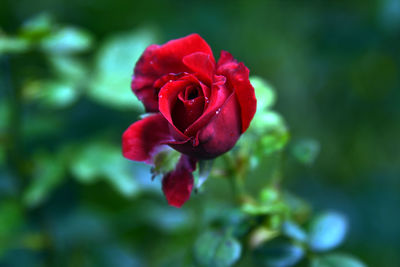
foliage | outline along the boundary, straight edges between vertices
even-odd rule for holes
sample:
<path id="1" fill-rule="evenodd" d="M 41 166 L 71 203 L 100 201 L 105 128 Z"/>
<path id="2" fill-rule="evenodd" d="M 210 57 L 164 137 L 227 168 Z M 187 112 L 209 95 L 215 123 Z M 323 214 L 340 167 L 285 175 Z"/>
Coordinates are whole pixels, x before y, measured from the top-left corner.
<path id="1" fill-rule="evenodd" d="M 24 23 L 15 35 L 0 33 L 0 61 L 5 62 L 4 73 L 13 76 L 20 72 L 29 74 L 4 82 L 8 87 L 0 106 L 0 165 L 5 168 L 0 173 L 0 263 L 18 266 L 34 265 L 57 266 L 270 266 L 276 267 L 293 266 L 365 266 L 353 256 L 332 251 L 343 243 L 348 232 L 347 218 L 334 210 L 311 215 L 309 204 L 284 188 L 284 164 L 287 157 L 310 167 L 316 160 L 320 149 L 319 142 L 308 137 L 291 142 L 289 128 L 283 116 L 273 109 L 277 99 L 277 90 L 261 77 L 250 77 L 258 99 L 257 113 L 250 127 L 233 150 L 214 161 L 202 161 L 196 175 L 197 196 L 192 199 L 187 207 L 179 210 L 167 206 L 160 193 L 160 175 L 172 169 L 178 158 L 177 152 L 167 149 L 158 153 L 154 168 L 124 160 L 120 150 L 120 135 L 132 118 L 141 113 L 142 106 L 128 89 L 134 63 L 148 44 L 157 42 L 157 35 L 151 27 L 109 36 L 103 40 L 97 40 L 86 30 L 74 26 L 58 24 L 50 15 L 42 14 Z M 29 58 L 26 65 L 14 67 L 22 57 Z M 2 81 L 8 79 L 5 74 L 0 77 Z"/>

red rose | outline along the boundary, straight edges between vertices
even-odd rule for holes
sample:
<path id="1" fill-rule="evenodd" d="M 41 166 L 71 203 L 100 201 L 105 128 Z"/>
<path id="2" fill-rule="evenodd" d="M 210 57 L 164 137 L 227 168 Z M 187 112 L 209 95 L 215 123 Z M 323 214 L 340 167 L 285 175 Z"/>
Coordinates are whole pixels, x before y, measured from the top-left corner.
<path id="1" fill-rule="evenodd" d="M 231 149 L 235 144 L 240 136 L 248 127 L 256 110 L 256 100 L 254 90 L 249 81 L 249 72 L 243 63 L 238 63 L 228 52 L 222 51 L 220 58 L 216 64 L 211 50 L 207 43 L 197 34 L 192 34 L 186 37 L 170 41 L 163 45 L 151 45 L 146 49 L 136 65 L 131 86 L 134 93 L 143 103 L 147 112 L 155 113 L 133 124 L 123 133 L 123 154 L 126 158 L 151 164 L 153 157 L 162 145 L 168 145 L 183 154 L 175 170 L 163 177 L 163 190 L 170 205 L 179 207 L 189 198 L 193 184 L 192 172 L 198 159 L 212 159 Z"/>

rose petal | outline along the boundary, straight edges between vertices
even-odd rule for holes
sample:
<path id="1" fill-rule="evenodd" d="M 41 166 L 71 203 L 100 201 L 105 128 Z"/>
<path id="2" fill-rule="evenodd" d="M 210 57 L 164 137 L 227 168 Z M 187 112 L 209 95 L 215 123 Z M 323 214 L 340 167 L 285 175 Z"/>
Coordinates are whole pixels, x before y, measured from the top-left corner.
<path id="1" fill-rule="evenodd" d="M 172 136 L 180 140 L 188 138 L 174 125 L 172 118 L 172 110 L 177 100 L 179 92 L 186 86 L 190 84 L 191 82 L 187 80 L 176 80 L 178 81 L 173 81 L 166 84 L 164 86 L 160 91 L 159 96 L 159 110 L 161 113 L 169 123 L 169 127 L 175 134 Z"/>
<path id="2" fill-rule="evenodd" d="M 205 97 L 206 104 L 205 105 L 206 107 L 202 115 L 191 125 L 185 130 L 184 134 L 187 136 L 192 136 L 196 134 L 198 130 L 205 126 L 215 114 L 215 113 L 225 102 L 228 97 L 232 94 L 225 85 L 225 81 L 226 81 L 225 77 L 221 76 L 215 76 L 211 91 L 211 95 L 209 98 Z"/>
<path id="3" fill-rule="evenodd" d="M 152 45 L 147 48 L 146 49 L 138 61 L 135 67 L 133 79 L 131 85 L 132 90 L 143 103 L 145 106 L 147 112 L 152 112 L 157 111 L 158 106 L 157 89 L 152 86 L 156 80 L 164 75 L 171 73 L 179 73 L 191 70 L 183 63 L 183 58 L 188 55 L 198 52 L 202 52 L 209 56 L 211 60 L 215 62 L 211 49 L 207 43 L 197 34 L 192 34 L 185 37 L 170 41 L 163 45 Z"/>
<path id="4" fill-rule="evenodd" d="M 159 110 L 169 122 L 171 131 L 174 137 L 178 140 L 187 140 L 188 136 L 186 135 L 178 128 L 173 119 L 172 113 L 176 103 L 177 103 L 179 93 L 183 91 L 186 87 L 191 85 L 200 86 L 204 86 L 194 75 L 189 74 L 177 80 L 169 82 L 164 85 L 161 89 L 159 93 Z M 185 117 L 185 114 L 181 114 L 181 116 Z"/>
<path id="5" fill-rule="evenodd" d="M 217 64 L 217 74 L 223 75 L 227 77 L 227 86 L 231 87 L 234 91 L 238 99 L 241 111 L 242 129 L 241 131 L 242 133 L 247 130 L 254 115 L 256 111 L 257 100 L 256 99 L 254 89 L 251 84 L 249 80 L 249 71 L 243 63 L 237 63 L 230 53 L 222 50 L 220 58 Z"/>
<path id="6" fill-rule="evenodd" d="M 203 111 L 204 107 L 204 97 L 201 96 L 194 99 L 182 101 L 178 100 L 175 104 L 172 111 L 172 115 L 175 126 L 183 132 L 185 131 L 187 127 L 193 123 L 197 118 L 199 118 Z"/>
<path id="7" fill-rule="evenodd" d="M 190 197 L 193 186 L 193 177 L 192 173 L 195 169 L 196 160 L 192 159 L 185 155 L 182 155 L 174 171 L 170 172 L 163 177 L 162 184 L 162 189 L 169 204 L 169 205 L 180 208 Z"/>
<path id="8" fill-rule="evenodd" d="M 161 114 L 156 114 L 147 117 L 134 123 L 123 133 L 122 142 L 123 156 L 131 160 L 146 162 L 151 165 L 153 156 L 157 151 L 159 147 L 167 142 L 172 140 L 172 138 L 169 131 L 168 122 Z"/>
<path id="9" fill-rule="evenodd" d="M 210 85 L 212 82 L 213 75 L 215 71 L 215 63 L 214 58 L 208 54 L 201 52 L 198 52 L 188 55 L 183 58 L 183 63 L 190 69 L 194 72 L 197 77 L 206 84 Z"/>
<path id="10" fill-rule="evenodd" d="M 157 93 L 153 87 L 153 83 L 161 76 L 154 68 L 154 58 L 159 46 L 154 44 L 146 48 L 146 49 L 136 64 L 134 71 L 134 75 L 132 78 L 131 87 L 133 91 L 140 101 L 142 101 L 144 105 L 147 112 L 154 112 L 158 111 L 158 97 Z"/>
<path id="11" fill-rule="evenodd" d="M 173 73 L 167 74 L 158 79 L 154 82 L 153 87 L 156 89 L 160 89 L 168 82 L 169 82 L 173 81 L 178 80 L 184 76 L 190 74 L 186 72 L 182 72 L 180 73 L 176 73 L 178 74 Z M 158 98 L 158 94 L 157 92 L 157 96 Z"/>
<path id="12" fill-rule="evenodd" d="M 195 139 L 191 139 L 184 143 L 167 142 L 172 148 L 191 157 L 199 159 L 212 159 L 224 153 L 229 150 L 234 146 L 241 134 L 241 124 L 239 104 L 234 94 L 231 94 L 222 107 L 216 111 L 211 121 L 203 128 L 199 131 Z"/>

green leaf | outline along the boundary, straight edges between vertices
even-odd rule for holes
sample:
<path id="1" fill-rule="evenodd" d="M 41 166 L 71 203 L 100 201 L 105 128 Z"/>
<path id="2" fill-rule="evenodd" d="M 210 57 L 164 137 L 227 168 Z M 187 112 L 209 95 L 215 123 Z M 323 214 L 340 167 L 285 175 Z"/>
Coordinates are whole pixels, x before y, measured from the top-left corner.
<path id="1" fill-rule="evenodd" d="M 285 123 L 280 115 L 276 113 L 272 112 L 268 112 L 263 114 L 261 118 L 263 121 L 264 127 L 264 131 L 265 131 L 261 140 L 262 149 L 264 150 L 264 153 L 271 153 L 280 150 L 285 147 L 289 139 L 289 133 Z"/>
<path id="2" fill-rule="evenodd" d="M 77 101 L 80 95 L 80 93 L 71 81 L 59 80 L 47 80 L 43 81 L 33 81 L 29 82 L 24 86 L 23 91 L 23 95 L 26 101 L 35 101 L 39 102 L 43 106 L 49 108 L 65 108 L 71 105 Z"/>
<path id="3" fill-rule="evenodd" d="M 231 266 L 240 258 L 241 252 L 241 244 L 232 236 L 228 234 L 224 234 L 216 231 L 206 231 L 200 235 L 195 244 L 194 249 L 194 255 L 196 262 L 202 266 L 219 267 Z"/>
<path id="4" fill-rule="evenodd" d="M 300 246 L 296 244 L 290 242 L 283 239 L 276 239 L 266 243 L 262 246 L 256 249 L 254 253 L 258 266 L 273 267 L 286 267 L 293 266 L 301 260 L 304 256 L 304 249 Z"/>
<path id="5" fill-rule="evenodd" d="M 334 253 L 330 254 L 319 256 L 311 260 L 311 267 L 365 267 L 367 266 L 354 257 L 350 255 L 339 253 Z"/>
<path id="6" fill-rule="evenodd" d="M 333 249 L 338 246 L 344 241 L 347 231 L 347 220 L 343 215 L 336 212 L 326 212 L 316 217 L 311 223 L 309 234 L 309 244 L 310 248 L 314 251 L 327 251 Z"/>
<path id="7" fill-rule="evenodd" d="M 267 204 L 276 203 L 280 198 L 280 193 L 276 188 L 272 187 L 265 187 L 267 188 L 263 188 L 260 193 L 260 200 L 263 204 Z"/>
<path id="8" fill-rule="evenodd" d="M 34 166 L 33 177 L 31 181 L 24 194 L 23 199 L 26 206 L 34 207 L 40 205 L 63 180 L 64 178 L 65 167 L 62 159 L 56 156 L 47 154 L 40 154 L 34 156 Z"/>
<path id="9" fill-rule="evenodd" d="M 142 104 L 131 91 L 130 86 L 134 67 L 137 61 L 147 46 L 155 42 L 155 35 L 150 31 L 145 29 L 139 31 L 116 35 L 107 39 L 98 52 L 96 58 L 96 65 L 95 74 L 88 93 L 92 99 L 104 105 L 119 109 L 126 109 L 143 110 Z"/>
<path id="10" fill-rule="evenodd" d="M 28 20 L 22 25 L 21 30 L 21 36 L 24 38 L 31 40 L 37 40 L 49 34 L 54 27 L 55 23 L 53 19 L 50 15 L 46 13 L 42 13 Z"/>
<path id="11" fill-rule="evenodd" d="M 59 79 L 64 80 L 70 81 L 78 86 L 80 82 L 85 81 L 88 75 L 86 67 L 82 61 L 75 58 L 71 56 L 63 55 L 56 55 L 48 57 L 52 68 L 56 74 Z"/>
<path id="12" fill-rule="evenodd" d="M 254 143 L 259 151 L 260 149 L 262 154 L 269 154 L 280 150 L 284 148 L 287 143 L 289 139 L 289 132 L 287 128 L 286 124 L 283 119 L 278 113 L 270 111 L 265 112 L 260 112 L 256 114 L 250 126 L 250 131 L 260 137 L 260 143 Z"/>
<path id="13" fill-rule="evenodd" d="M 253 86 L 254 87 L 257 100 L 257 112 L 265 111 L 267 109 L 272 107 L 276 100 L 276 94 L 274 90 L 266 81 L 261 78 L 256 76 L 252 76 L 251 78 L 250 76 L 250 81 Z"/>
<path id="14" fill-rule="evenodd" d="M 1 31 L 0 34 L 0 55 L 8 53 L 22 53 L 28 51 L 30 47 L 30 43 L 26 40 L 20 38 L 14 37 L 9 37 L 1 34 Z"/>
<path id="15" fill-rule="evenodd" d="M 41 48 L 46 52 L 57 54 L 67 54 L 81 52 L 88 50 L 91 46 L 93 42 L 92 37 L 87 31 L 73 27 L 63 27 L 50 35 L 43 39 L 41 43 Z"/>
<path id="16" fill-rule="evenodd" d="M 304 164 L 311 165 L 309 164 L 315 163 L 314 162 L 318 155 L 320 150 L 320 145 L 318 141 L 311 139 L 305 139 L 297 142 L 292 149 L 292 153 L 296 159 L 300 162 Z"/>
<path id="17" fill-rule="evenodd" d="M 248 203 L 244 203 L 241 207 L 241 210 L 246 213 L 252 215 L 258 215 L 275 214 L 279 214 L 283 213 L 287 211 L 287 207 L 283 202 L 269 203 L 266 204 L 262 203 L 256 203 L 246 202 Z"/>
<path id="18" fill-rule="evenodd" d="M 294 222 L 290 221 L 285 221 L 282 225 L 282 231 L 284 235 L 292 239 L 302 242 L 306 242 L 307 240 L 307 233 L 298 225 Z"/>
<path id="19" fill-rule="evenodd" d="M 70 168 L 76 179 L 83 183 L 94 183 L 100 179 L 104 179 L 109 183 L 114 186 L 115 189 L 123 195 L 127 197 L 133 196 L 137 194 L 138 190 L 137 182 L 134 179 L 133 174 L 129 161 L 123 158 L 120 147 L 112 145 L 99 141 L 94 141 L 76 150 L 71 158 Z"/>

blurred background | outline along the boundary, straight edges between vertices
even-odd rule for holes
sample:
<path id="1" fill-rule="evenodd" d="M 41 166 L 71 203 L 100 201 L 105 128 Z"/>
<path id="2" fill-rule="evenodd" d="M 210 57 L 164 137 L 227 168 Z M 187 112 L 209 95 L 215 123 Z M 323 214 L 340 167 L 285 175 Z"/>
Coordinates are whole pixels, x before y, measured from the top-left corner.
<path id="1" fill-rule="evenodd" d="M 217 1 L 37 0 L 0 1 L 0 266 L 192 266 L 192 246 L 209 225 L 220 225 L 218 215 L 234 208 L 229 181 L 212 176 L 198 193 L 181 209 L 169 207 L 161 193 L 159 177 L 151 183 L 150 166 L 122 159 L 120 144 L 122 132 L 140 116 L 144 109 L 131 92 L 129 86 L 134 64 L 146 46 L 152 43 L 162 43 L 195 32 L 200 34 L 211 46 L 217 59 L 222 49 L 230 52 L 250 69 L 250 74 L 263 78 L 277 97 L 273 108 L 284 122 L 283 144 L 266 156 L 274 163 L 259 165 L 249 178 L 250 185 L 262 183 L 273 166 L 280 164 L 281 187 L 308 203 L 309 214 L 332 209 L 344 215 L 348 222 L 347 238 L 338 250 L 352 254 L 369 266 L 400 266 L 400 153 L 400 2 L 396 0 L 302 1 L 255 0 L 239 1 Z M 255 259 L 238 261 L 238 266 L 264 266 Z M 258 154 L 256 160 L 263 161 L 264 154 Z M 225 168 L 222 160 L 215 168 Z"/>

